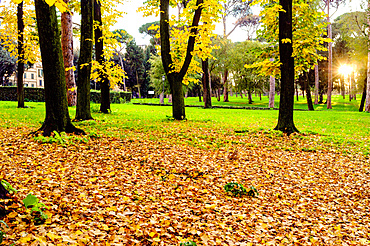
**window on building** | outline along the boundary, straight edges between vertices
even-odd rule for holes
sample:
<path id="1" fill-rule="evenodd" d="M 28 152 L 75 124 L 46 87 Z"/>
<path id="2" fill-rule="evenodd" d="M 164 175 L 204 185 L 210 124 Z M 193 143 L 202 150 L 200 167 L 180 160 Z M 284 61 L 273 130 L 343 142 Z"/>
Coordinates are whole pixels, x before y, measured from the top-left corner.
<path id="1" fill-rule="evenodd" d="M 24 73 L 24 78 L 27 78 L 27 75 L 26 77 L 27 73 Z"/>
<path id="2" fill-rule="evenodd" d="M 34 75 L 35 74 L 31 73 L 31 79 L 34 79 Z"/>
<path id="3" fill-rule="evenodd" d="M 31 84 L 31 87 L 34 87 L 34 84 Z"/>
<path id="4" fill-rule="evenodd" d="M 38 69 L 38 77 L 43 77 L 43 70 L 42 69 Z"/>
<path id="5" fill-rule="evenodd" d="M 28 84 L 26 82 L 25 87 L 28 87 Z"/>
<path id="6" fill-rule="evenodd" d="M 39 86 L 42 86 L 42 80 L 39 80 Z"/>

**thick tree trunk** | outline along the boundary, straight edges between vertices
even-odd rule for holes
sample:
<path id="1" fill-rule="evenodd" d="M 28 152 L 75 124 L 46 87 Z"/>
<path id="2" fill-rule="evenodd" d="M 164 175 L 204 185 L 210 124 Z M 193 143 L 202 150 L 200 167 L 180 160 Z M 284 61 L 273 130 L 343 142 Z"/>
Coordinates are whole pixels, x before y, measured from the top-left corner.
<path id="1" fill-rule="evenodd" d="M 209 75 L 208 62 L 208 57 L 206 60 L 202 61 L 202 67 L 203 73 L 202 78 L 203 90 L 203 94 L 204 108 L 212 108 L 211 98 L 210 83 Z"/>
<path id="2" fill-rule="evenodd" d="M 179 120 L 184 120 L 186 117 L 185 112 L 184 95 L 183 90 L 182 83 L 178 83 L 178 81 L 182 81 L 184 77 L 179 77 L 173 76 L 175 75 L 171 73 L 167 75 L 170 84 L 172 97 L 172 111 L 174 119 Z"/>
<path id="3" fill-rule="evenodd" d="M 42 131 L 44 136 L 50 136 L 53 131 L 63 132 L 62 131 L 71 133 L 84 134 L 84 132 L 76 128 L 72 125 L 68 110 L 65 81 L 65 77 L 63 60 L 60 37 L 60 31 L 58 27 L 57 17 L 56 13 L 55 6 L 50 7 L 44 0 L 35 0 L 35 7 L 41 54 L 42 62 L 44 73 L 45 104 L 46 108 L 46 118 L 40 130 Z"/>
<path id="4" fill-rule="evenodd" d="M 278 123 L 274 130 L 279 130 L 285 133 L 290 134 L 298 131 L 294 124 L 293 119 L 294 95 L 294 58 L 292 57 L 293 49 L 292 44 L 292 0 L 280 0 L 280 4 L 283 10 L 279 12 L 279 40 L 280 62 L 282 63 L 280 68 L 281 72 L 281 92 L 280 101 Z M 291 42 L 282 42 L 283 39 L 287 39 L 291 40 Z"/>
<path id="5" fill-rule="evenodd" d="M 327 109 L 332 109 L 332 105 L 331 100 L 333 86 L 332 79 L 332 42 L 329 42 L 328 45 L 328 82 L 327 101 Z M 328 26 L 328 38 L 331 39 L 332 39 L 332 29 L 330 21 L 329 9 L 330 7 L 329 0 L 327 0 L 327 6 L 328 10 L 327 14 L 328 14 L 327 18 Z"/>
<path id="6" fill-rule="evenodd" d="M 79 68 L 77 83 L 78 88 L 77 93 L 77 97 L 76 120 L 88 120 L 93 119 L 91 115 L 90 106 L 90 81 L 91 67 L 93 40 L 93 0 L 81 0 L 81 31 L 80 52 L 80 56 L 78 62 L 78 70 Z"/>
<path id="7" fill-rule="evenodd" d="M 24 57 L 24 30 L 23 11 L 23 1 L 17 5 L 17 18 L 18 40 L 18 58 L 17 79 L 17 94 L 18 108 L 24 108 L 24 83 L 23 79 L 24 73 L 24 62 L 25 64 Z"/>
<path id="8" fill-rule="evenodd" d="M 72 21 L 72 17 L 71 12 L 67 11 L 61 14 L 61 21 L 62 47 L 64 64 L 66 80 L 68 106 L 76 106 L 77 100 L 77 95 L 76 84 L 74 74 L 74 69 L 70 69 L 74 66 L 73 64 L 73 38 Z M 65 3 L 68 4 L 69 0 L 64 0 Z"/>
<path id="9" fill-rule="evenodd" d="M 274 108 L 275 94 L 275 77 L 271 76 L 270 76 L 270 82 L 269 99 L 269 108 Z"/>
<path id="10" fill-rule="evenodd" d="M 101 3 L 96 0 L 94 0 L 94 20 L 97 25 L 94 31 L 95 45 L 95 51 L 96 59 L 99 64 L 104 67 L 104 60 L 105 62 L 103 50 L 104 46 L 102 27 L 101 4 Z M 110 109 L 110 83 L 104 70 L 99 72 L 99 76 L 101 92 L 101 100 L 100 111 L 103 113 L 109 113 Z"/>
<path id="11" fill-rule="evenodd" d="M 359 112 L 363 112 L 365 104 L 366 99 L 367 83 L 367 76 L 364 81 L 364 83 L 362 95 L 361 101 L 359 109 Z"/>
<path id="12" fill-rule="evenodd" d="M 309 85 L 310 84 L 309 81 L 309 76 L 308 72 L 304 72 L 306 73 L 305 86 L 306 95 L 308 108 L 309 111 L 313 111 L 314 109 L 312 101 L 311 93 L 311 89 Z"/>
<path id="13" fill-rule="evenodd" d="M 318 94 L 319 88 L 319 75 L 318 64 L 315 65 L 315 71 L 314 69 L 315 75 L 315 100 L 314 104 L 317 105 L 318 105 L 318 100 L 319 94 L 318 96 L 319 92 Z"/>
<path id="14" fill-rule="evenodd" d="M 229 70 L 225 69 L 223 78 L 224 90 L 223 94 L 224 96 L 224 102 L 229 102 L 228 87 L 228 79 L 227 81 L 228 75 L 228 71 Z"/>

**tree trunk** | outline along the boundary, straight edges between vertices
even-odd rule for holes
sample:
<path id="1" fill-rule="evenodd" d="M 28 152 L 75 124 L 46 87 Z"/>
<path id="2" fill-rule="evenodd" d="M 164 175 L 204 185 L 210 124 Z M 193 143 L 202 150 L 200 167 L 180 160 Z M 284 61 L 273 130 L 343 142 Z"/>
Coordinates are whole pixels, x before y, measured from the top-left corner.
<path id="1" fill-rule="evenodd" d="M 65 77 L 63 59 L 61 47 L 60 34 L 55 7 L 55 6 L 50 7 L 44 0 L 35 0 L 35 7 L 39 39 L 44 76 L 45 103 L 46 109 L 46 118 L 40 130 L 42 131 L 44 136 L 50 136 L 53 131 L 83 134 L 85 133 L 81 130 L 76 128 L 72 125 L 68 110 L 65 81 Z"/>
<path id="2" fill-rule="evenodd" d="M 229 102 L 228 91 L 228 83 L 227 79 L 228 75 L 228 69 L 225 69 L 224 74 L 223 80 L 224 88 L 224 102 Z"/>
<path id="3" fill-rule="evenodd" d="M 281 68 L 280 66 L 281 74 L 281 92 L 280 101 L 278 123 L 274 130 L 279 130 L 285 133 L 290 134 L 298 131 L 294 124 L 293 119 L 294 95 L 294 59 L 292 56 L 293 50 L 292 43 L 292 0 L 280 0 L 280 4 L 284 11 L 279 11 L 279 45 Z M 282 42 L 283 39 L 289 39 L 291 42 Z"/>
<path id="4" fill-rule="evenodd" d="M 221 88 L 218 88 L 217 99 L 218 103 L 220 101 L 221 93 Z"/>
<path id="5" fill-rule="evenodd" d="M 73 52 L 73 36 L 72 21 L 72 17 L 71 12 L 67 11 L 61 14 L 61 21 L 62 47 L 64 64 L 66 81 L 67 92 L 68 106 L 76 106 L 77 100 L 77 95 L 75 79 L 74 74 L 74 70 L 70 68 L 74 67 L 73 60 L 74 57 Z M 68 5 L 69 0 L 63 0 Z"/>
<path id="6" fill-rule="evenodd" d="M 24 57 L 24 30 L 23 11 L 23 1 L 17 5 L 17 18 L 18 40 L 18 58 L 17 79 L 17 94 L 18 108 L 24 108 L 24 83 L 23 79 L 24 73 L 24 62 L 25 64 Z"/>
<path id="7" fill-rule="evenodd" d="M 295 86 L 296 96 L 296 100 L 299 101 L 299 92 L 298 87 L 298 83 L 296 80 Z"/>
<path id="8" fill-rule="evenodd" d="M 77 93 L 77 97 L 76 120 L 88 120 L 93 119 L 91 115 L 90 106 L 90 81 L 91 67 L 93 40 L 93 0 L 81 0 L 81 31 L 80 52 L 80 56 L 78 62 L 78 67 L 79 69 L 77 83 L 78 88 Z"/>
<path id="9" fill-rule="evenodd" d="M 250 90 L 248 90 L 248 103 L 251 104 L 253 103 L 252 96 L 252 91 Z"/>
<path id="10" fill-rule="evenodd" d="M 206 60 L 202 60 L 202 67 L 203 73 L 202 78 L 203 90 L 203 94 L 204 108 L 212 108 L 211 98 L 210 83 L 209 75 L 208 62 L 208 57 Z"/>
<path id="11" fill-rule="evenodd" d="M 274 108 L 275 92 L 275 77 L 271 76 L 270 77 L 270 82 L 269 99 L 269 108 Z"/>
<path id="12" fill-rule="evenodd" d="M 370 114 L 370 57 L 369 44 L 368 47 L 368 54 L 367 71 L 367 82 L 366 97 L 366 101 L 365 112 L 369 112 Z M 368 2 L 367 17 L 367 21 L 368 27 L 370 24 L 370 9 L 369 11 L 370 6 L 370 2 Z M 370 41 L 370 34 L 368 38 Z"/>
<path id="13" fill-rule="evenodd" d="M 203 7 L 204 1 L 202 0 L 197 0 L 196 3 L 197 8 L 194 12 L 192 24 L 189 28 L 190 28 L 190 35 L 188 39 L 186 53 L 183 64 L 179 72 L 171 72 L 170 67 L 173 63 L 173 61 L 170 53 L 171 51 L 170 36 L 169 27 L 169 0 L 160 0 L 160 29 L 161 55 L 163 66 L 167 76 L 170 86 L 173 99 L 172 108 L 173 114 L 173 118 L 177 120 L 183 120 L 186 118 L 185 111 L 184 96 L 183 92 L 182 83 L 184 76 L 185 76 L 190 64 L 193 57 L 192 53 L 193 53 L 195 45 L 195 41 L 197 32 L 197 27 L 199 23 Z"/>
<path id="14" fill-rule="evenodd" d="M 328 45 L 328 82 L 327 101 L 327 109 L 332 109 L 332 105 L 331 100 L 333 86 L 332 81 L 332 42 L 329 42 Z M 332 39 L 332 30 L 330 20 L 329 10 L 330 6 L 329 0 L 327 0 L 327 5 L 328 11 L 327 15 L 328 29 L 328 38 L 331 39 Z"/>
<path id="15" fill-rule="evenodd" d="M 95 47 L 95 53 L 97 62 L 103 67 L 105 61 L 103 49 L 104 45 L 102 29 L 101 3 L 100 1 L 94 0 L 94 21 L 97 25 L 94 31 Z M 101 94 L 101 100 L 100 111 L 103 113 L 110 113 L 110 83 L 105 71 L 105 67 L 104 70 L 100 71 L 99 75 Z"/>
<path id="16" fill-rule="evenodd" d="M 170 94 L 166 97 L 168 97 L 168 103 L 172 103 L 172 94 Z"/>
<path id="17" fill-rule="evenodd" d="M 344 75 L 342 75 L 340 80 L 341 84 L 341 93 L 344 100 L 345 98 L 345 80 Z"/>
<path id="18" fill-rule="evenodd" d="M 319 104 L 325 103 L 323 101 L 323 92 L 322 90 L 319 94 Z"/>
<path id="19" fill-rule="evenodd" d="M 315 100 L 314 104 L 317 105 L 318 105 L 318 100 L 319 94 L 318 96 L 319 92 L 318 94 L 319 88 L 319 75 L 318 64 L 315 65 L 315 71 L 314 69 L 315 75 Z"/>
<path id="20" fill-rule="evenodd" d="M 364 81 L 364 85 L 362 95 L 361 101 L 359 109 L 359 112 L 363 112 L 366 99 L 367 83 L 367 76 Z"/>
<path id="21" fill-rule="evenodd" d="M 311 89 L 309 85 L 310 84 L 309 81 L 309 76 L 308 72 L 305 72 L 306 76 L 305 83 L 305 88 L 307 101 L 308 109 L 309 111 L 313 111 L 314 109 L 312 101 L 311 93 Z"/>
<path id="22" fill-rule="evenodd" d="M 163 90 L 160 94 L 160 104 L 164 104 L 164 93 Z"/>
<path id="23" fill-rule="evenodd" d="M 198 92 L 199 102 L 202 102 L 202 99 L 200 87 L 201 86 L 197 85 Z"/>
<path id="24" fill-rule="evenodd" d="M 178 77 L 173 74 L 175 73 L 171 73 L 167 75 L 171 90 L 172 98 L 172 108 L 173 118 L 177 120 L 183 120 L 186 118 L 185 111 L 184 96 L 182 84 L 181 82 L 179 83 L 178 81 L 182 81 L 184 77 Z"/>

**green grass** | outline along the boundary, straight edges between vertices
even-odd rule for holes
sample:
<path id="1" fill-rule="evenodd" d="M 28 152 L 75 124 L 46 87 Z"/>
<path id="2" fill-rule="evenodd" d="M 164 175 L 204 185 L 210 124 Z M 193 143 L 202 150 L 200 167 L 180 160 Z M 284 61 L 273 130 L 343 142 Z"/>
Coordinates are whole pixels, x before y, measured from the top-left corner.
<path id="1" fill-rule="evenodd" d="M 111 104 L 112 114 L 98 114 L 99 105 L 93 103 L 91 107 L 95 121 L 76 122 L 75 124 L 89 133 L 94 133 L 114 137 L 133 139 L 147 138 L 151 140 L 164 141 L 169 137 L 174 137 L 178 143 L 187 143 L 200 147 L 205 147 L 211 144 L 217 146 L 224 143 L 214 140 L 201 141 L 202 134 L 206 132 L 228 135 L 245 135 L 259 133 L 274 137 L 281 135 L 272 131 L 277 122 L 278 110 L 213 109 L 191 108 L 186 108 L 187 121 L 180 122 L 171 120 L 172 107 L 136 105 L 128 104 Z M 302 134 L 292 138 L 310 138 L 314 148 L 320 148 L 321 143 L 328 147 L 334 147 L 344 152 L 361 152 L 367 155 L 370 153 L 369 143 L 370 137 L 370 113 L 359 113 L 356 108 L 356 101 L 352 101 L 349 107 L 346 101 L 336 100 L 340 97 L 334 97 L 334 110 L 308 111 L 294 111 L 294 122 Z M 30 132 L 40 127 L 45 117 L 44 103 L 25 103 L 30 108 L 18 109 L 16 102 L 0 102 L 0 124 L 2 128 L 16 127 L 25 128 Z M 69 107 L 71 118 L 75 115 L 75 107 Z M 198 98 L 187 98 L 188 101 L 196 101 Z M 232 98 L 232 102 L 237 100 Z"/>
<path id="2" fill-rule="evenodd" d="M 248 107 L 260 107 L 267 108 L 268 106 L 269 100 L 267 96 L 262 96 L 261 101 L 259 96 L 252 95 L 253 103 L 249 105 L 247 97 L 243 96 L 242 99 L 239 94 L 237 98 L 234 93 L 234 95 L 229 97 L 229 102 L 223 102 L 223 98 L 218 102 L 216 98 L 212 97 L 212 106 L 225 106 Z M 350 102 L 347 94 L 345 100 L 339 95 L 333 95 L 332 100 L 332 105 L 334 110 L 341 111 L 358 111 L 361 99 L 361 95 L 357 95 L 358 100 L 353 100 Z M 294 107 L 296 109 L 307 109 L 307 100 L 299 95 L 298 102 L 296 97 L 294 98 L 295 102 Z M 189 97 L 185 99 L 185 105 L 193 105 L 204 106 L 204 102 L 199 102 L 199 97 Z M 159 98 L 149 98 L 147 99 L 132 99 L 132 103 L 148 103 L 159 104 Z M 326 110 L 326 104 L 320 104 L 318 105 L 314 105 L 315 110 L 319 110 L 321 111 Z M 280 96 L 276 94 L 275 99 L 275 108 L 279 107 L 280 100 Z M 168 99 L 165 99 L 165 104 L 168 104 Z M 326 96 L 324 96 L 324 101 L 326 101 Z"/>

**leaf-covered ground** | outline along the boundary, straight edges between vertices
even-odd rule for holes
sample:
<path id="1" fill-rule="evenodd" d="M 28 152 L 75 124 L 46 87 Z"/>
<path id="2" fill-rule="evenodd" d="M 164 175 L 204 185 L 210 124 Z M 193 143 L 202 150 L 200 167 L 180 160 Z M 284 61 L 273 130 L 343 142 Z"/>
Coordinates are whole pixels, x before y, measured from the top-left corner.
<path id="1" fill-rule="evenodd" d="M 2 227 L 6 234 L 4 245 L 110 245 L 175 245 L 192 240 L 199 245 L 370 245 L 370 161 L 359 154 L 343 155 L 341 149 L 319 143 L 316 135 L 301 138 L 299 134 L 288 137 L 277 134 L 224 132 L 207 129 L 189 129 L 187 134 L 178 135 L 176 127 L 163 136 L 163 132 L 153 131 L 150 136 L 145 132 L 126 132 L 131 136 L 125 139 L 110 137 L 92 138 L 87 142 L 77 138 L 67 144 L 43 144 L 26 135 L 31 129 L 0 129 L 0 178 L 6 179 L 19 191 L 15 196 L 19 200 L 12 205 L 8 202 L 7 208 L 10 213 L 3 219 L 11 228 Z M 44 224 L 35 225 L 28 211 L 22 206 L 21 201 L 30 191 L 49 207 L 46 213 L 49 217 Z M 223 185 L 234 181 L 242 184 L 246 187 L 255 186 L 260 194 L 257 198 L 246 197 L 236 198 L 225 193 Z"/>

